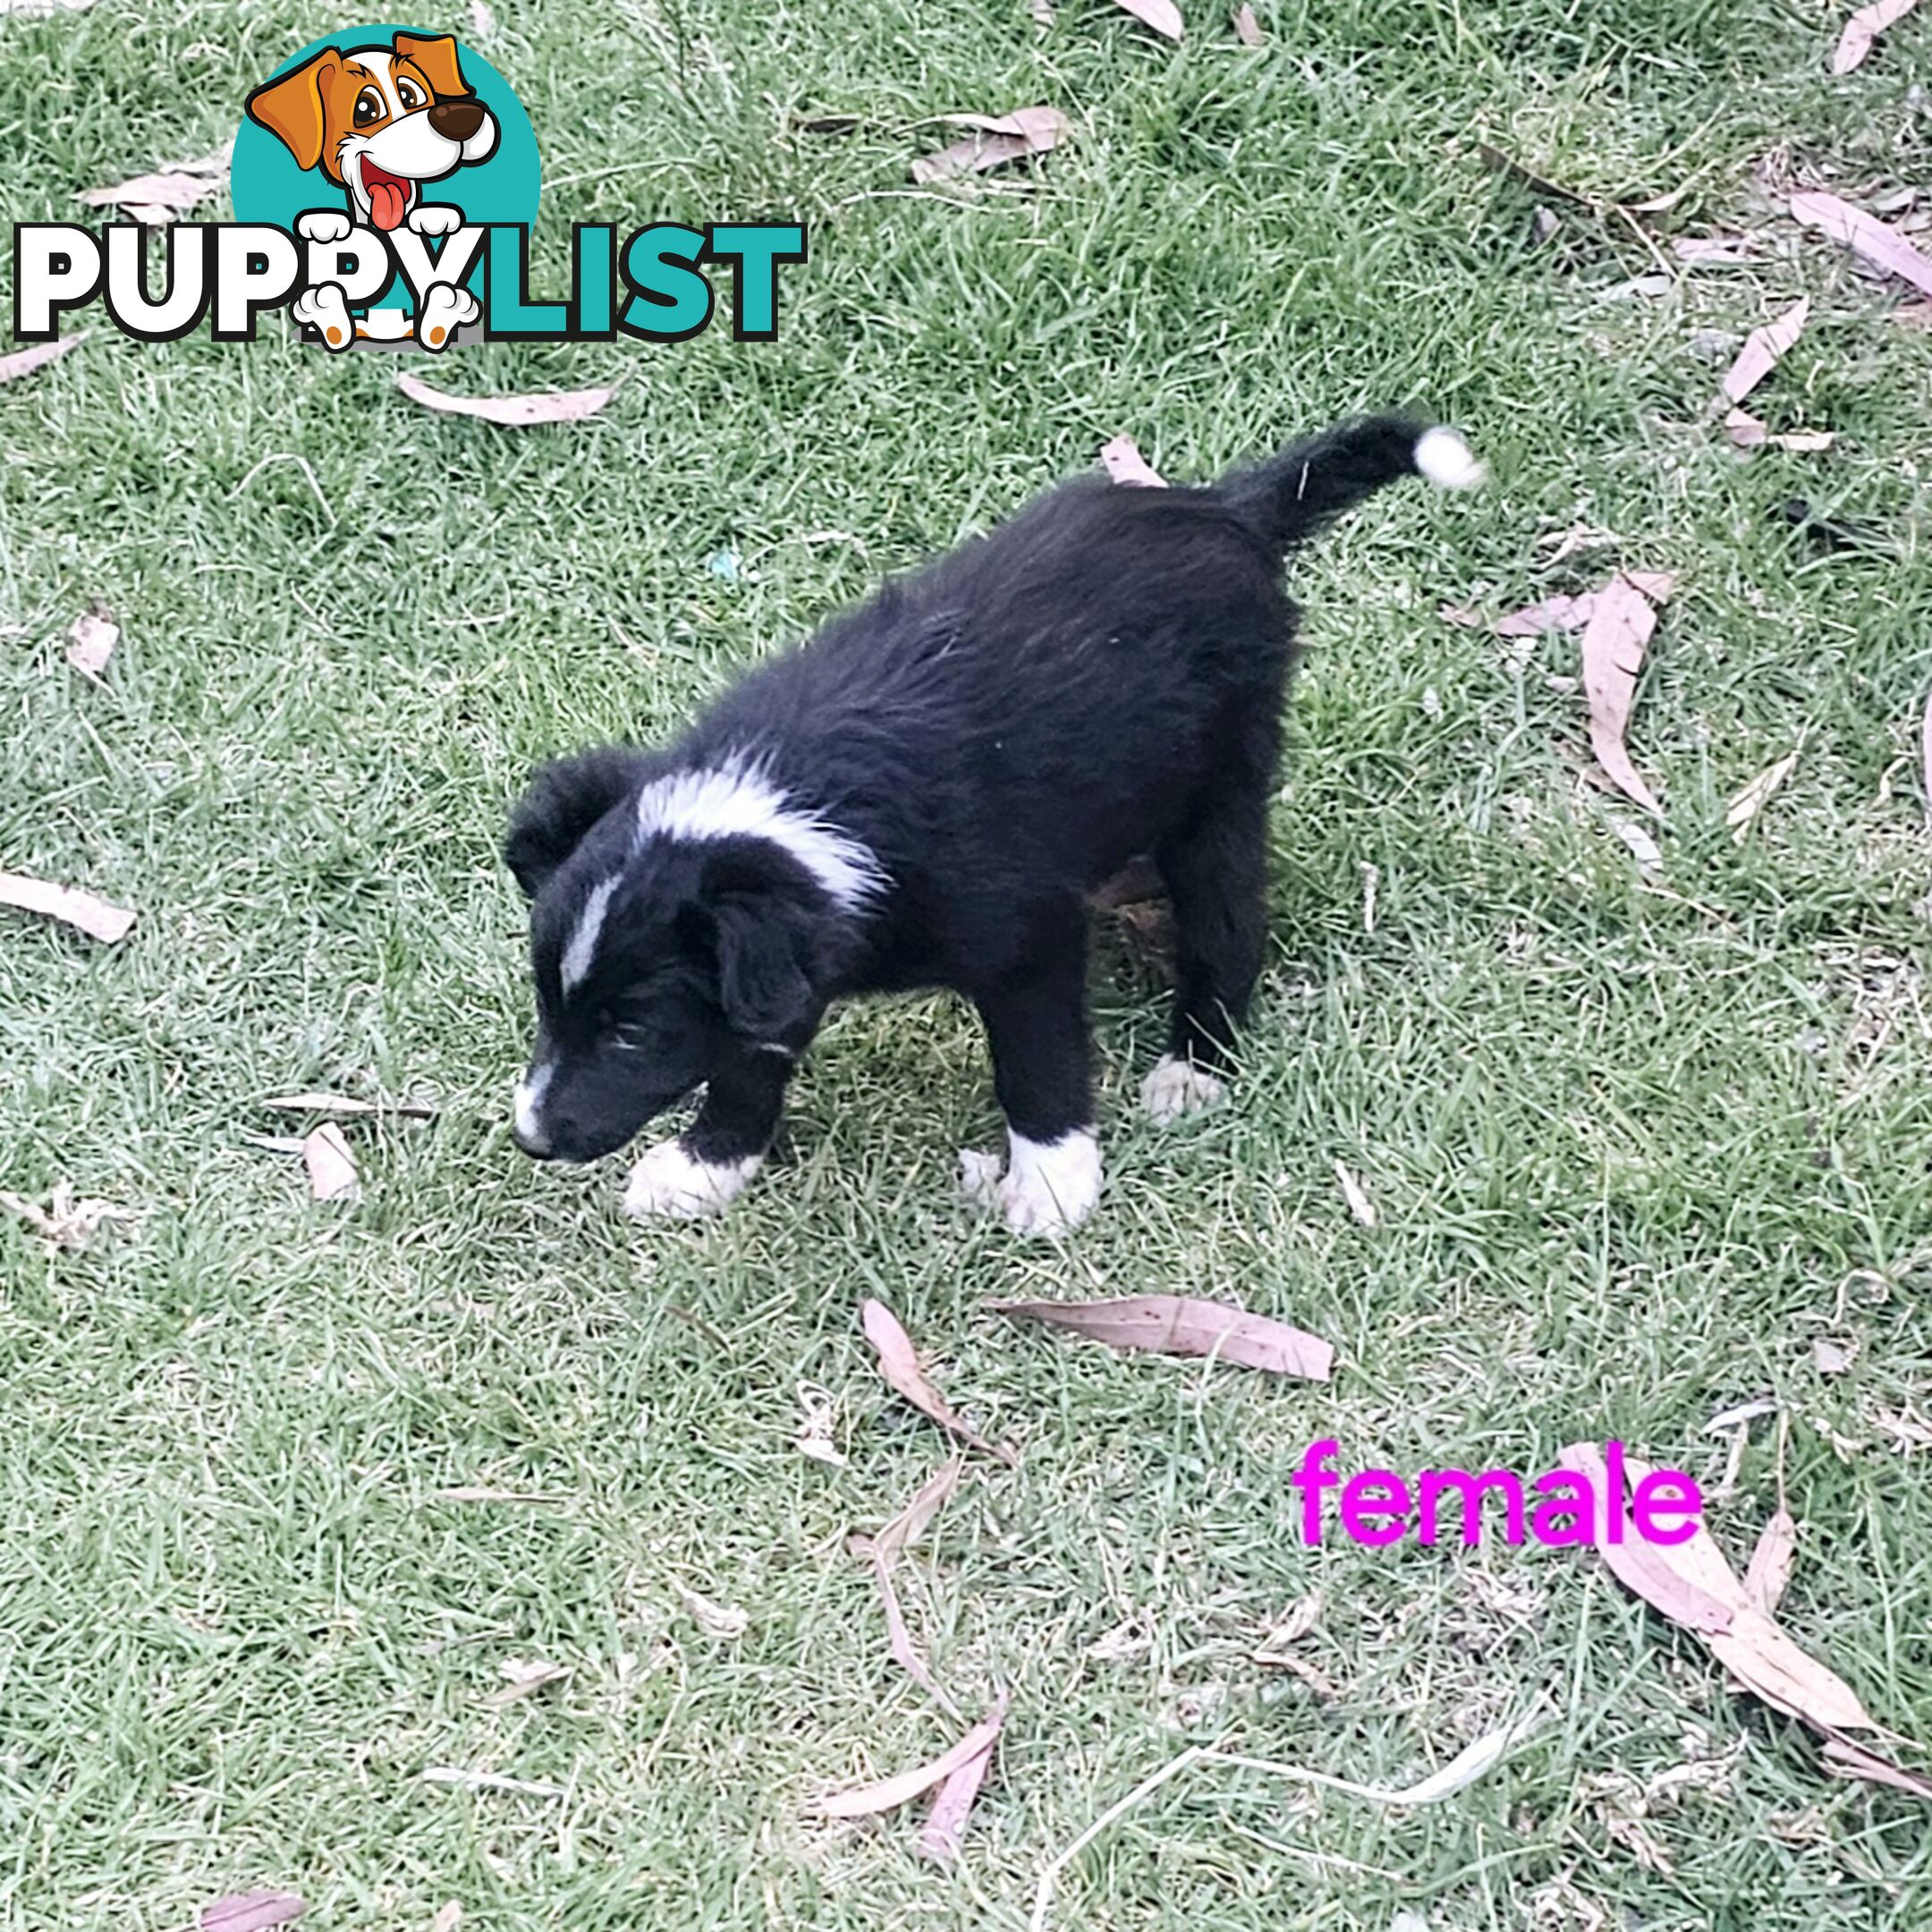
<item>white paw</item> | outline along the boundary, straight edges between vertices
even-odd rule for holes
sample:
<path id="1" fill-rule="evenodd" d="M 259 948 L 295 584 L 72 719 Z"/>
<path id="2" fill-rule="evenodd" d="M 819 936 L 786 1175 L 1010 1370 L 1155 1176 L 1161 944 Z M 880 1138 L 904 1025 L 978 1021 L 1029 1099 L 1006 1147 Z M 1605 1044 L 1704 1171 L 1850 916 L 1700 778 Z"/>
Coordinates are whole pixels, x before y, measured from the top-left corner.
<path id="1" fill-rule="evenodd" d="M 1034 1142 L 1010 1131 L 1009 1170 L 992 1191 L 1007 1226 L 1017 1234 L 1057 1236 L 1086 1220 L 1097 1201 L 1102 1176 L 1101 1153 L 1097 1137 L 1092 1131 L 1078 1131 L 1052 1142 Z"/>
<path id="2" fill-rule="evenodd" d="M 1141 1102 L 1144 1112 L 1156 1123 L 1165 1125 L 1212 1105 L 1224 1097 L 1226 1088 L 1219 1079 L 1187 1061 L 1166 1055 L 1141 1084 Z"/>
<path id="3" fill-rule="evenodd" d="M 693 1159 L 678 1139 L 670 1139 L 650 1148 L 633 1167 L 621 1203 L 625 1213 L 641 1220 L 659 1217 L 694 1218 L 717 1215 L 742 1191 L 760 1165 L 759 1156 L 715 1165 Z"/>
<path id="4" fill-rule="evenodd" d="M 411 212 L 407 218 L 407 226 L 419 235 L 440 235 L 453 233 L 462 225 L 464 218 L 462 211 L 453 205 L 424 204 Z"/>
<path id="5" fill-rule="evenodd" d="M 349 347 L 355 338 L 355 326 L 348 313 L 346 302 L 340 284 L 326 283 L 315 285 L 298 295 L 290 305 L 290 314 L 300 326 L 314 329 L 331 351 L 341 351 Z"/>
<path id="6" fill-rule="evenodd" d="M 352 224 L 345 211 L 315 210 L 301 214 L 296 224 L 296 232 L 305 240 L 326 244 L 341 241 L 349 234 Z"/>
<path id="7" fill-rule="evenodd" d="M 459 326 L 477 320 L 482 312 L 477 297 L 469 290 L 443 284 L 434 285 L 424 299 L 416 322 L 415 335 L 420 346 L 436 352 L 446 346 Z"/>

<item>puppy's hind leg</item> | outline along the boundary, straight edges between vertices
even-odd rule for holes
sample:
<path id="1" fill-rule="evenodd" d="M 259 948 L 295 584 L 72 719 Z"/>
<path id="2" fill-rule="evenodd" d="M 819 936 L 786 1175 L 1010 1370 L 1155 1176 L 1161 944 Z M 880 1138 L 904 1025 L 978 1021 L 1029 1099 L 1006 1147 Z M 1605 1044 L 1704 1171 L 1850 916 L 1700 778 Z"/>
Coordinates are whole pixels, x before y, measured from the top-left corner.
<path id="1" fill-rule="evenodd" d="M 720 1214 L 751 1181 L 776 1132 L 786 1086 L 797 1063 L 792 1052 L 773 1047 L 746 1048 L 709 1080 L 697 1116 L 682 1133 L 650 1148 L 633 1167 L 622 1203 L 626 1213 L 637 1218 L 694 1218 Z"/>
<path id="2" fill-rule="evenodd" d="M 1141 1087 L 1144 1112 L 1163 1124 L 1212 1104 L 1224 1095 L 1237 1027 L 1244 1021 L 1261 966 L 1266 943 L 1266 844 L 1268 789 L 1266 777 L 1245 774 L 1230 779 L 1205 801 L 1186 833 L 1165 844 L 1157 857 L 1172 898 L 1176 934 L 1178 974 L 1169 1049 Z"/>
<path id="3" fill-rule="evenodd" d="M 994 1063 L 996 1091 L 1009 1130 L 1008 1171 L 993 1191 L 1009 1228 L 1021 1234 L 1058 1234 L 1085 1220 L 1098 1199 L 1102 1163 L 1094 1121 L 1090 1046 L 1085 1009 L 1086 970 L 1084 921 L 1079 902 L 1073 902 L 1048 923 L 1029 968 L 979 996 L 977 1003 L 987 1030 Z"/>

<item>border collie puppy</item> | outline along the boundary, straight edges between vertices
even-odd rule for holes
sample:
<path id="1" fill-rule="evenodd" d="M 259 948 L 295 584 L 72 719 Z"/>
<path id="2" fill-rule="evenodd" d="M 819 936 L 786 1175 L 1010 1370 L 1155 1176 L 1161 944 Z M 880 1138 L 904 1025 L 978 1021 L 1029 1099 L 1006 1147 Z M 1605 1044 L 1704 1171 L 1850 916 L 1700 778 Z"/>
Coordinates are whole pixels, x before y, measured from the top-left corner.
<path id="1" fill-rule="evenodd" d="M 1087 1014 L 1086 894 L 1137 855 L 1152 853 L 1173 901 L 1179 970 L 1168 1050 L 1141 1088 L 1146 1112 L 1165 1123 L 1218 1098 L 1264 955 L 1267 836 L 1297 614 L 1282 585 L 1283 555 L 1331 517 L 1405 474 L 1458 488 L 1481 480 L 1481 467 L 1455 431 L 1383 415 L 1350 421 L 1205 488 L 1136 487 L 1083 479 L 1046 494 L 1002 528 L 898 581 L 730 688 L 669 750 L 599 749 L 544 767 L 514 811 L 504 858 L 530 904 L 538 1038 L 514 1102 L 515 1140 L 534 1157 L 584 1162 L 617 1151 L 653 1118 L 702 1087 L 696 1119 L 636 1164 L 623 1201 L 633 1216 L 721 1211 L 750 1181 L 775 1133 L 785 1088 L 831 1000 L 848 994 L 945 987 L 971 1000 L 985 1022 L 1010 1148 L 997 1202 L 1013 1231 L 1055 1234 L 1089 1215 L 1102 1183 Z"/>

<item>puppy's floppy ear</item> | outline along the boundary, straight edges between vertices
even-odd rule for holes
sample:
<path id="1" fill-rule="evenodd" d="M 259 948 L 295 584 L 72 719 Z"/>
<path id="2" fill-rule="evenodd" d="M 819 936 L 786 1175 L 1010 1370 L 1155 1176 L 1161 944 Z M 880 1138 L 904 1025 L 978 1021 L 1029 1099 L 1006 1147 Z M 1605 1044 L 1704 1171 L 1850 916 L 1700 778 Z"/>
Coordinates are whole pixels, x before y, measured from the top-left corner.
<path id="1" fill-rule="evenodd" d="M 593 826 L 639 785 L 650 763 L 645 754 L 623 746 L 599 748 L 540 767 L 513 813 L 503 857 L 526 897 L 534 899 L 558 867 L 569 857 Z"/>
<path id="2" fill-rule="evenodd" d="M 750 860 L 722 853 L 706 868 L 700 900 L 709 915 L 716 950 L 720 999 L 727 1022 L 737 1035 L 760 1041 L 777 1041 L 809 1020 L 821 1004 L 815 981 L 821 962 L 817 911 L 805 890 Z"/>
<path id="3" fill-rule="evenodd" d="M 314 169 L 321 158 L 325 138 L 323 84 L 342 65 L 339 53 L 329 47 L 290 72 L 255 89 L 244 102 L 248 115 L 283 142 L 303 171 Z"/>
<path id="4" fill-rule="evenodd" d="M 393 42 L 397 58 L 411 61 L 427 77 L 436 97 L 443 98 L 468 96 L 470 92 L 461 73 L 456 40 L 451 36 L 422 37 L 399 32 Z"/>

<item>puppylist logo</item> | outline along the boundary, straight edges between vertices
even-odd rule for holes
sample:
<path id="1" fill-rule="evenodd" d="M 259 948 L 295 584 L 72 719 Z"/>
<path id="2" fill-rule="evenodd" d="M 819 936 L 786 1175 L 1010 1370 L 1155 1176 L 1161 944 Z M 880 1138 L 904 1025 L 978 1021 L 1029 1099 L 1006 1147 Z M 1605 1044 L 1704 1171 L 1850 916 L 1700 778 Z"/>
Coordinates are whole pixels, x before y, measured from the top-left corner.
<path id="1" fill-rule="evenodd" d="M 234 222 L 173 224 L 161 232 L 159 276 L 150 276 L 146 233 L 139 223 L 15 225 L 13 334 L 22 343 L 52 340 L 63 315 L 98 302 L 115 328 L 144 342 L 175 341 L 208 318 L 215 341 L 253 341 L 261 315 L 284 307 L 304 339 L 337 353 L 359 345 L 440 351 L 463 341 L 683 341 L 711 323 L 716 303 L 708 267 L 729 271 L 733 333 L 739 341 L 771 340 L 776 333 L 779 266 L 807 259 L 800 223 L 643 224 L 623 235 L 615 224 L 578 224 L 572 229 L 568 296 L 539 301 L 530 295 L 530 235 L 538 208 L 540 166 L 532 125 L 507 82 L 488 63 L 453 37 L 384 25 L 343 31 L 303 48 L 248 96 L 231 165 Z"/>

